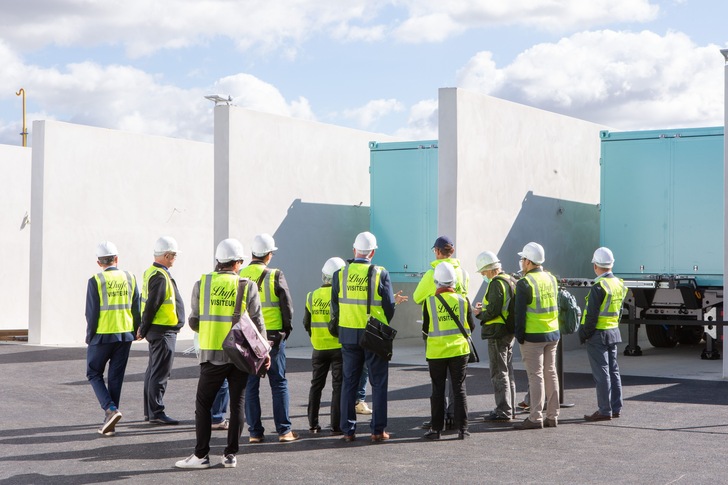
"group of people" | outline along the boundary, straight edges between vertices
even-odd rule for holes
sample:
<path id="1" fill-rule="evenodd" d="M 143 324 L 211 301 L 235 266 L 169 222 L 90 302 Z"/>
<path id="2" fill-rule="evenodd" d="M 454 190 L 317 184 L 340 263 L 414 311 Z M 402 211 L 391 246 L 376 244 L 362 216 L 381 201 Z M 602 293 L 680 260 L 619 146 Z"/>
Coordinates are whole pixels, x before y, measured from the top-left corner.
<path id="1" fill-rule="evenodd" d="M 512 421 L 516 413 L 512 359 L 514 342 L 518 340 L 528 376 L 530 403 L 529 417 L 513 425 L 518 430 L 558 426 L 559 400 L 555 357 L 559 334 L 556 278 L 542 268 L 545 258 L 543 246 L 531 241 L 521 251 L 519 279 L 504 272 L 496 254 L 487 250 L 476 257 L 476 266 L 487 286 L 483 301 L 472 306 L 468 298 L 469 276 L 455 256 L 453 240 L 443 235 L 432 245 L 435 258 L 413 293 L 413 301 L 422 307 L 422 329 L 432 387 L 430 420 L 423 424 L 426 439 L 439 440 L 444 429 L 456 429 L 458 440 L 469 437 L 465 379 L 476 318 L 482 326 L 481 336 L 488 340 L 490 368 L 496 406 L 484 419 L 488 421 Z M 283 272 L 268 265 L 277 247 L 269 234 L 258 234 L 252 243 L 252 261 L 245 267 L 243 245 L 235 239 L 225 239 L 216 246 L 214 271 L 203 275 L 193 288 L 188 324 L 199 336 L 200 375 L 197 388 L 195 411 L 196 443 L 194 454 L 175 463 L 179 468 L 209 468 L 211 429 L 227 429 L 227 444 L 220 459 L 223 467 L 235 467 L 244 420 L 248 421 L 249 443 L 264 442 L 259 393 L 261 377 L 238 370 L 221 347 L 231 327 L 245 314 L 272 345 L 264 367 L 272 392 L 273 416 L 278 442 L 291 442 L 300 438 L 291 428 L 285 352 L 286 341 L 292 330 L 293 305 Z M 332 386 L 330 433 L 349 443 L 357 439 L 357 412 L 371 415 L 369 438 L 373 443 L 388 440 L 387 421 L 388 360 L 360 345 L 369 318 L 390 324 L 397 305 L 409 299 L 393 289 L 387 270 L 371 263 L 378 245 L 374 235 L 364 231 L 355 237 L 352 259 L 330 258 L 322 267 L 322 286 L 306 295 L 303 324 L 311 339 L 313 372 L 308 405 L 309 432 L 320 433 L 319 413 L 322 391 L 331 370 Z M 118 248 L 108 240 L 99 244 L 95 255 L 101 271 L 89 279 L 87 294 L 87 376 L 105 414 L 98 433 L 112 437 L 122 415 L 119 409 L 121 389 L 131 343 L 145 338 L 149 345 L 149 362 L 144 381 L 144 417 L 151 423 L 165 426 L 179 423 L 165 413 L 163 398 L 173 362 L 177 334 L 185 321 L 184 305 L 170 270 L 179 252 L 175 239 L 163 236 L 154 245 L 154 262 L 144 274 L 141 295 L 134 275 L 118 268 Z M 621 341 L 617 327 L 626 290 L 611 271 L 615 259 L 608 248 L 598 248 L 592 261 L 597 278 L 588 296 L 578 336 L 587 349 L 597 389 L 598 410 L 584 419 L 595 421 L 619 417 L 622 408 L 621 387 L 615 345 Z M 367 375 L 372 389 L 372 411 L 362 406 L 361 391 Z M 226 401 L 230 406 L 230 419 L 221 424 L 212 420 Z M 108 364 L 107 388 L 103 375 Z"/>

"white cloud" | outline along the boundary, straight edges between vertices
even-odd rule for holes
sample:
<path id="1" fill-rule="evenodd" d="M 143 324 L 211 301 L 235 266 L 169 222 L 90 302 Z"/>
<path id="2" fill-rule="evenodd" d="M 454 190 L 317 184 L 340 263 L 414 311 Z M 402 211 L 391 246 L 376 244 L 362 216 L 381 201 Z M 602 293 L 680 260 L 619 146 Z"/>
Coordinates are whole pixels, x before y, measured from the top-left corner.
<path id="1" fill-rule="evenodd" d="M 716 45 L 696 46 L 685 34 L 670 32 L 663 36 L 651 32 L 629 33 L 608 30 L 575 34 L 556 43 L 538 44 L 520 54 L 511 64 L 500 69 L 495 66 L 489 53 L 482 52 L 473 57 L 458 74 L 458 85 L 464 88 L 623 129 L 678 126 L 706 126 L 723 124 L 723 60 Z"/>
<path id="2" fill-rule="evenodd" d="M 301 97 L 295 101 L 288 103 L 277 88 L 249 74 L 240 73 L 220 79 L 213 87 L 213 91 L 232 96 L 234 105 L 255 110 L 286 116 L 314 120 L 315 118 L 308 101 Z"/>
<path id="3" fill-rule="evenodd" d="M 361 129 L 371 129 L 374 124 L 381 118 L 394 112 L 398 112 L 404 110 L 404 105 L 395 99 L 380 99 L 370 101 L 365 105 L 359 108 L 349 110 L 345 110 L 342 114 L 342 118 L 354 120 Z"/>
<path id="4" fill-rule="evenodd" d="M 396 131 L 393 136 L 408 140 L 419 140 L 438 139 L 438 99 L 427 99 L 417 103 L 410 108 L 409 116 L 407 122 L 407 126 Z"/>

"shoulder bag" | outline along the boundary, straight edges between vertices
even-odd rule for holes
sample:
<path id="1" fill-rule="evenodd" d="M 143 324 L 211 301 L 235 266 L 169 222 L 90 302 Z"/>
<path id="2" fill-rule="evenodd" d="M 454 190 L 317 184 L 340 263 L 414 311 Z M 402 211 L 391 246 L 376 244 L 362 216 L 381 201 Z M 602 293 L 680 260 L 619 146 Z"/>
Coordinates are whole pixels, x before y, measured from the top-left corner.
<path id="1" fill-rule="evenodd" d="M 441 294 L 436 295 L 436 297 L 443 305 L 448 312 L 451 317 L 455 322 L 463 335 L 466 339 L 469 345 L 470 353 L 468 359 L 468 363 L 474 363 L 479 362 L 479 357 L 476 349 L 470 335 L 467 333 L 460 320 L 455 314 L 454 312 L 446 302 Z"/>
<path id="2" fill-rule="evenodd" d="M 388 361 L 391 360 L 393 353 L 393 341 L 397 332 L 395 329 L 388 325 L 371 316 L 370 312 L 371 310 L 372 277 L 374 270 L 374 265 L 370 265 L 367 274 L 367 323 L 359 342 L 361 347 L 380 356 Z"/>
<path id="3" fill-rule="evenodd" d="M 223 350 L 228 358 L 238 369 L 251 375 L 264 376 L 266 371 L 264 365 L 271 349 L 268 339 L 262 336 L 247 312 L 240 314 L 244 292 L 242 286 L 247 283 L 248 279 L 242 279 L 238 292 L 232 320 L 234 324 L 222 344 Z"/>

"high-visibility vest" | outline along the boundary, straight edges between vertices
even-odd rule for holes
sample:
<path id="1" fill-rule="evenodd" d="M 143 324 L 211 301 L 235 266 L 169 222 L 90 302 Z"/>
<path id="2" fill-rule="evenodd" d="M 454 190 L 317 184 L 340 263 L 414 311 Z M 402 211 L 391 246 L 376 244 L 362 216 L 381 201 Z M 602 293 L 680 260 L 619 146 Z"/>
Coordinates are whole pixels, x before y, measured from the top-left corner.
<path id="1" fill-rule="evenodd" d="M 96 281 L 99 294 L 99 317 L 96 332 L 98 334 L 115 334 L 133 332 L 132 300 L 136 287 L 136 279 L 128 272 L 115 269 L 98 273 L 93 277 Z"/>
<path id="2" fill-rule="evenodd" d="M 368 271 L 370 264 L 354 262 L 337 271 L 339 283 L 338 295 L 339 311 L 339 327 L 362 329 L 366 327 L 367 319 L 367 289 L 369 284 L 371 289 L 371 298 L 370 315 L 383 323 L 388 324 L 382 306 L 382 299 L 377 290 L 379 286 L 382 267 L 375 266 L 372 277 L 372 281 L 367 280 Z"/>
<path id="3" fill-rule="evenodd" d="M 175 326 L 179 323 L 176 311 L 176 299 L 173 285 L 170 277 L 167 271 L 162 268 L 153 265 L 144 272 L 144 281 L 142 295 L 141 311 L 143 315 L 148 297 L 148 288 L 150 279 L 157 273 L 162 274 L 166 283 L 165 298 L 154 317 L 151 323 L 155 325 L 170 326 Z"/>
<path id="4" fill-rule="evenodd" d="M 283 330 L 283 323 L 280 308 L 280 300 L 275 293 L 275 277 L 278 269 L 271 269 L 264 278 L 259 288 L 260 299 L 266 330 Z M 267 267 L 263 264 L 251 264 L 241 270 L 239 274 L 243 277 L 249 278 L 256 283 L 260 276 Z"/>
<path id="5" fill-rule="evenodd" d="M 484 322 L 485 325 L 498 324 L 505 324 L 504 318 L 507 319 L 510 313 L 509 312 L 510 303 L 513 296 L 508 283 L 509 275 L 503 273 L 499 273 L 490 281 L 489 285 L 493 285 L 497 280 L 503 289 L 502 313 L 491 320 Z M 487 289 L 482 301 L 483 310 L 488 306 L 489 302 L 486 297 L 488 292 Z"/>
<path id="6" fill-rule="evenodd" d="M 597 321 L 596 329 L 603 330 L 618 328 L 623 302 L 628 290 L 624 285 L 622 280 L 616 277 L 604 277 L 600 276 L 595 281 L 595 285 L 600 285 L 604 290 L 606 294 L 604 299 L 601 304 Z M 581 325 L 585 323 L 588 305 L 589 294 L 586 298 L 585 312 L 582 317 Z"/>
<path id="7" fill-rule="evenodd" d="M 232 326 L 232 316 L 234 312 L 240 277 L 234 274 L 214 273 L 202 275 L 200 280 L 199 303 L 199 340 L 200 350 L 222 350 L 222 344 Z M 242 301 L 241 314 L 245 312 L 247 297 L 244 293 Z M 247 294 L 247 284 L 244 290 Z"/>
<path id="8" fill-rule="evenodd" d="M 525 334 L 541 334 L 554 332 L 559 330 L 557 298 L 558 292 L 558 285 L 554 276 L 545 271 L 527 273 L 524 277 L 526 281 L 532 289 L 532 301 L 527 306 Z"/>
<path id="9" fill-rule="evenodd" d="M 469 285 L 469 278 L 468 274 L 461 266 L 459 260 L 452 258 L 435 260 L 430 263 L 433 268 L 429 270 L 425 273 L 415 289 L 412 296 L 415 303 L 419 304 L 423 303 L 426 298 L 434 295 L 437 289 L 434 279 L 434 269 L 439 263 L 448 262 L 452 264 L 455 270 L 457 280 L 454 288 L 457 293 L 467 297 Z"/>
<path id="10" fill-rule="evenodd" d="M 429 324 L 426 348 L 426 359 L 440 359 L 460 356 L 469 354 L 470 350 L 468 342 L 458 326 L 440 300 L 433 295 L 426 300 L 425 306 L 429 319 Z M 470 329 L 466 322 L 468 300 L 459 294 L 450 292 L 440 293 L 447 305 L 451 308 L 465 330 L 470 334 Z"/>
<path id="11" fill-rule="evenodd" d="M 310 337 L 312 345 L 315 350 L 329 350 L 342 348 L 337 338 L 329 332 L 328 325 L 330 318 L 331 286 L 325 286 L 308 293 L 306 299 L 306 308 L 309 312 L 311 316 L 311 335 Z"/>

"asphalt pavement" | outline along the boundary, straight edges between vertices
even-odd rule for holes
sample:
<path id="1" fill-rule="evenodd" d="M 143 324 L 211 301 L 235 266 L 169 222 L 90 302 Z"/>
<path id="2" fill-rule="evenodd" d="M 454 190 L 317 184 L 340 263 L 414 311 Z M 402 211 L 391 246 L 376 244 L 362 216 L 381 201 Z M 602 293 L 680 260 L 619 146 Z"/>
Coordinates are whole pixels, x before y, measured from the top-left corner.
<path id="1" fill-rule="evenodd" d="M 96 432 L 104 416 L 85 377 L 85 348 L 44 347 L 18 343 L 0 343 L 0 484 L 175 483 L 252 483 L 492 483 L 715 484 L 728 483 L 728 381 L 722 380 L 721 361 L 701 361 L 699 346 L 673 349 L 646 349 L 643 357 L 621 357 L 625 403 L 620 419 L 588 424 L 582 416 L 596 411 L 596 398 L 584 350 L 567 351 L 564 356 L 564 404 L 557 429 L 514 431 L 510 423 L 486 424 L 479 418 L 494 406 L 486 353 L 481 351 L 482 363 L 469 367 L 467 384 L 471 438 L 459 442 L 455 432 L 447 432 L 439 442 L 424 441 L 420 424 L 429 418 L 430 383 L 421 342 L 416 339 L 397 342 L 389 383 L 389 442 L 370 444 L 367 417 L 361 416 L 357 441 L 348 443 L 327 434 L 309 435 L 305 410 L 310 382 L 310 349 L 288 349 L 288 374 L 292 425 L 303 438 L 297 442 L 248 444 L 245 432 L 236 469 L 225 469 L 218 463 L 226 440 L 224 431 L 213 431 L 211 458 L 214 468 L 196 471 L 174 469 L 174 462 L 191 454 L 194 447 L 194 397 L 199 370 L 195 355 L 183 353 L 192 343 L 180 341 L 165 400 L 168 414 L 182 422 L 177 426 L 150 425 L 142 420 L 142 381 L 147 362 L 146 343 L 133 344 L 120 405 L 124 417 L 117 426 L 118 436 L 107 439 Z M 261 395 L 265 428 L 273 429 L 269 387 L 262 383 Z M 520 362 L 515 363 L 519 401 L 526 387 L 526 375 Z M 322 425 L 328 424 L 329 385 L 322 404 Z"/>

